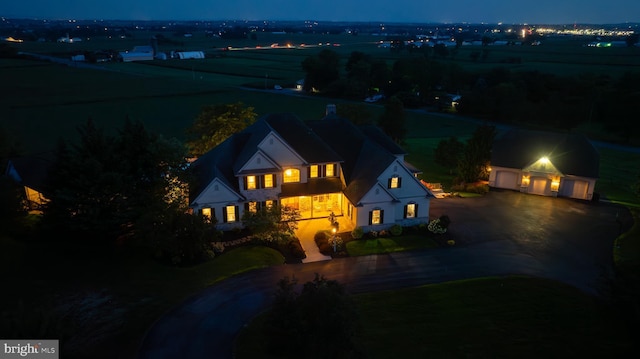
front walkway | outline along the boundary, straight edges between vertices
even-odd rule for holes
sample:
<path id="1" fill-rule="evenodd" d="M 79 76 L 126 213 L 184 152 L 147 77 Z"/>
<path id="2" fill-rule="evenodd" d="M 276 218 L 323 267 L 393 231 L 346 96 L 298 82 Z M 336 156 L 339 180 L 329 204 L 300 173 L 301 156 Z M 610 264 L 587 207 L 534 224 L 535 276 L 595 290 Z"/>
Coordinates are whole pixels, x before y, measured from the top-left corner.
<path id="1" fill-rule="evenodd" d="M 299 240 L 301 245 L 305 252 L 306 258 L 301 261 L 304 263 L 332 260 L 332 256 L 326 256 L 321 253 L 315 242 L 314 237 L 317 232 L 321 230 L 330 230 L 331 228 L 328 218 L 321 218 L 317 219 L 298 220 L 298 228 L 295 232 L 295 234 Z M 339 232 L 349 232 L 353 229 L 346 218 L 342 216 L 337 216 L 336 219 L 339 224 Z"/>

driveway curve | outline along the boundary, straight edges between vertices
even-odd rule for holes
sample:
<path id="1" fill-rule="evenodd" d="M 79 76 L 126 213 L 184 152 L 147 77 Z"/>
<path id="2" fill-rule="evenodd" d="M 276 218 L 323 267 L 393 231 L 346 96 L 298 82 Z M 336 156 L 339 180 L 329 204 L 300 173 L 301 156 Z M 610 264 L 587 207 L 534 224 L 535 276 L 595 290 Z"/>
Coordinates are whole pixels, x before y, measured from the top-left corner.
<path id="1" fill-rule="evenodd" d="M 452 220 L 448 233 L 456 242 L 455 246 L 430 250 L 334 259 L 329 261 L 284 265 L 266 268 L 239 275 L 206 289 L 190 298 L 158 320 L 145 337 L 139 351 L 139 358 L 233 358 L 233 341 L 238 332 L 258 314 L 270 306 L 277 281 L 285 277 L 295 277 L 300 285 L 313 279 L 316 273 L 341 282 L 350 293 L 381 291 L 467 278 L 519 274 L 549 278 L 567 283 L 593 295 L 605 294 L 613 274 L 612 247 L 615 238 L 632 224 L 631 214 L 624 207 L 606 203 L 595 203 L 530 195 L 509 191 L 492 191 L 484 197 L 433 199 L 430 212 L 432 218 L 447 214 Z"/>

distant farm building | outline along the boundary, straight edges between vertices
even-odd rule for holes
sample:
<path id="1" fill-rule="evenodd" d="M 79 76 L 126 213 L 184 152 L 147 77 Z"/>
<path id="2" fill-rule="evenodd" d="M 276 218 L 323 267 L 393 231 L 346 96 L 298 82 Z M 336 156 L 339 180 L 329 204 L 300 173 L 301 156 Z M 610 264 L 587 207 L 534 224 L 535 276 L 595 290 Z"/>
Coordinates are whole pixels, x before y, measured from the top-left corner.
<path id="1" fill-rule="evenodd" d="M 119 55 L 123 62 L 142 61 L 153 60 L 155 52 L 152 46 L 136 46 L 130 51 L 120 52 Z"/>
<path id="2" fill-rule="evenodd" d="M 173 58 L 184 59 L 204 59 L 205 57 L 204 52 L 202 51 L 184 51 L 182 52 L 173 52 L 171 57 Z"/>

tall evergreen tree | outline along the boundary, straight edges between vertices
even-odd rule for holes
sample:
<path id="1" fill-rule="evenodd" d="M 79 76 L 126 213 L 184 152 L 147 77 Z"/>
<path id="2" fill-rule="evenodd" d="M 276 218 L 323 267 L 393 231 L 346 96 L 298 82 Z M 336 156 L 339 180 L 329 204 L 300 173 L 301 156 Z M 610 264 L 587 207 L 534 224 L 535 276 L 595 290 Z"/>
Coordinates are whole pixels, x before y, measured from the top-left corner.
<path id="1" fill-rule="evenodd" d="M 378 120 L 378 125 L 391 139 L 397 143 L 403 142 L 406 131 L 405 124 L 406 120 L 406 116 L 402 102 L 397 97 L 391 97 L 385 104 L 384 112 L 381 114 Z"/>

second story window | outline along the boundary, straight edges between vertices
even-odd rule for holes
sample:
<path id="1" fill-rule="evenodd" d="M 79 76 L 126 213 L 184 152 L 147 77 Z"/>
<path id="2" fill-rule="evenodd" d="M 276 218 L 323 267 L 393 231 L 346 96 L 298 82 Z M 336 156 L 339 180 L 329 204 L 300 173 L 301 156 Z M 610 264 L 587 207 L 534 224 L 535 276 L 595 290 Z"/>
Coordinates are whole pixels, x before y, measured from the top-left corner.
<path id="1" fill-rule="evenodd" d="M 289 168 L 284 171 L 284 175 L 283 182 L 286 183 L 300 182 L 300 171 L 297 169 L 293 168 Z"/>
<path id="2" fill-rule="evenodd" d="M 264 188 L 273 188 L 274 186 L 274 175 L 272 174 L 267 174 L 265 175 L 264 176 Z"/>
<path id="3" fill-rule="evenodd" d="M 401 178 L 399 177 L 391 177 L 389 180 L 388 184 L 388 188 L 400 188 L 401 186 Z"/>
<path id="4" fill-rule="evenodd" d="M 247 176 L 246 179 L 246 189 L 250 190 L 258 188 L 256 186 L 256 176 Z"/>
<path id="5" fill-rule="evenodd" d="M 317 165 L 311 165 L 310 168 L 309 177 L 311 178 L 315 178 L 319 177 L 319 172 L 318 174 L 319 166 Z"/>
<path id="6" fill-rule="evenodd" d="M 325 167 L 325 176 L 327 177 L 331 177 L 335 176 L 335 165 L 333 164 L 327 164 Z"/>

